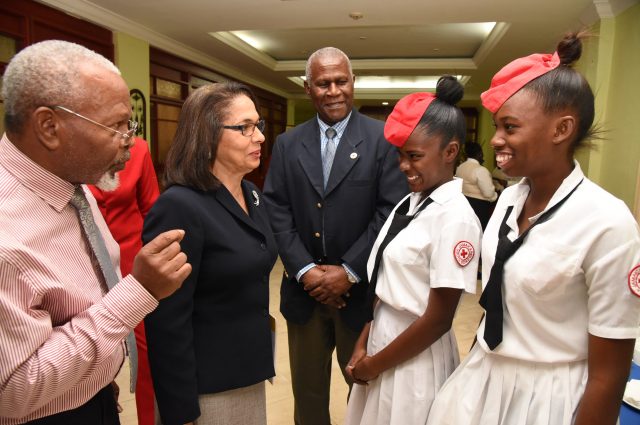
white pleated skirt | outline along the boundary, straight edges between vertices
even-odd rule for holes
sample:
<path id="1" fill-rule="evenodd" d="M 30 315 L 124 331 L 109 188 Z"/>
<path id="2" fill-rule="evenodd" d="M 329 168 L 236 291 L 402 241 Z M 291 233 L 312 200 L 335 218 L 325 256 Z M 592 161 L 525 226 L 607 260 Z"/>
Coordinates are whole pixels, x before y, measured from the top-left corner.
<path id="1" fill-rule="evenodd" d="M 347 409 L 345 425 L 387 425 L 391 424 L 414 425 L 422 425 L 426 423 L 431 405 L 437 392 L 459 363 L 459 356 L 456 341 L 452 331 L 450 331 L 417 356 L 395 367 L 384 372 L 365 386 L 354 384 L 350 397 Z M 377 306 L 368 341 L 367 351 L 371 356 L 383 349 L 418 318 L 414 315 L 403 311 L 399 311 L 381 302 Z"/>
<path id="2" fill-rule="evenodd" d="M 587 361 L 553 364 L 523 361 L 485 352 L 477 343 L 470 354 L 442 387 L 433 404 L 427 425 L 570 425 L 574 423 L 576 411 L 585 389 L 587 378 Z"/>

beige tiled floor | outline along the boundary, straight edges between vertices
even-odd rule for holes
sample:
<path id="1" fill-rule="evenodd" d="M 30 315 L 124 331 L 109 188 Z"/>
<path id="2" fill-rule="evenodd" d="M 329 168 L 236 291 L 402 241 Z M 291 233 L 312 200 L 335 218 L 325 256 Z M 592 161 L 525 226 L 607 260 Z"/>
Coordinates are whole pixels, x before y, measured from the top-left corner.
<path id="1" fill-rule="evenodd" d="M 270 287 L 270 312 L 276 319 L 277 326 L 276 349 L 276 375 L 273 385 L 267 383 L 267 416 L 269 425 L 289 425 L 293 423 L 293 398 L 291 394 L 286 324 L 279 310 L 279 291 L 282 268 L 281 262 L 277 262 L 271 274 Z M 461 357 L 466 355 L 471 344 L 481 313 L 478 303 L 479 291 L 477 295 L 464 294 L 454 321 L 454 330 L 458 341 Z M 332 373 L 332 383 L 330 408 L 333 425 L 342 424 L 345 413 L 347 392 L 348 388 L 343 379 L 334 357 L 334 365 Z M 120 402 L 124 409 L 121 418 L 122 425 L 136 425 L 137 421 L 134 397 L 125 390 L 128 386 L 128 365 L 123 368 L 117 380 L 122 390 Z"/>

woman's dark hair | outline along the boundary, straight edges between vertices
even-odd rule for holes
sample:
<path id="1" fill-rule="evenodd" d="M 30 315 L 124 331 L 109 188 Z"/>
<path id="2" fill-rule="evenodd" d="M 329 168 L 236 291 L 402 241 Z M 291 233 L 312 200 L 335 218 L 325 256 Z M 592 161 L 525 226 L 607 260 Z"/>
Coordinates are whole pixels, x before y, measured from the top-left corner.
<path id="1" fill-rule="evenodd" d="M 585 140 L 593 136 L 592 126 L 594 118 L 594 95 L 586 79 L 577 71 L 571 67 L 580 57 L 582 53 L 582 39 L 587 36 L 586 32 L 567 33 L 557 46 L 557 51 L 561 64 L 556 68 L 531 81 L 523 88 L 535 93 L 541 102 L 544 111 L 548 113 L 569 110 L 576 114 L 577 122 L 577 130 L 572 146 L 574 150 Z"/>
<path id="2" fill-rule="evenodd" d="M 480 161 L 483 159 L 483 155 L 484 155 L 482 148 L 479 143 L 473 142 L 466 142 L 464 146 L 465 148 L 465 153 L 467 158 L 472 158 L 477 160 Z"/>
<path id="3" fill-rule="evenodd" d="M 224 122 L 228 115 L 228 109 L 233 100 L 239 96 L 247 96 L 252 100 L 257 110 L 257 101 L 250 88 L 243 84 L 234 82 L 224 82 L 202 86 L 191 93 L 184 103 L 179 118 L 178 127 L 167 155 L 164 177 L 165 188 L 177 184 L 205 191 L 218 188 L 221 183 L 211 172 L 211 165 L 215 161 L 219 142 L 223 129 Z"/>
<path id="4" fill-rule="evenodd" d="M 456 78 L 450 75 L 444 75 L 438 80 L 436 90 L 435 98 L 426 110 L 416 127 L 424 131 L 427 136 L 441 136 L 441 149 L 454 139 L 462 143 L 466 138 L 466 121 L 463 112 L 455 105 L 462 99 L 464 92 L 463 87 Z"/>

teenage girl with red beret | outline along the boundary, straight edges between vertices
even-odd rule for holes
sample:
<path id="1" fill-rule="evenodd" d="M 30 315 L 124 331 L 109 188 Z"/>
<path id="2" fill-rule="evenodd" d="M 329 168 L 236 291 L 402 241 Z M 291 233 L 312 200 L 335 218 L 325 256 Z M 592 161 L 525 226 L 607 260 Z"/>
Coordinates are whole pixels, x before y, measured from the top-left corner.
<path id="1" fill-rule="evenodd" d="M 373 247 L 368 263 L 372 309 L 375 301 L 372 320 L 364 327 L 346 371 L 359 385 L 353 387 L 348 405 L 346 425 L 425 424 L 435 394 L 459 362 L 458 349 L 451 325 L 462 291 L 475 292 L 481 229 L 479 221 L 462 192 L 462 180 L 454 178 L 454 167 L 461 144 L 466 138 L 464 113 L 454 105 L 462 98 L 463 88 L 455 78 L 449 76 L 439 79 L 435 96 L 430 93 L 416 93 L 399 100 L 385 125 L 385 138 L 398 147 L 400 170 L 405 173 L 411 192 L 393 210 L 382 229 Z"/>

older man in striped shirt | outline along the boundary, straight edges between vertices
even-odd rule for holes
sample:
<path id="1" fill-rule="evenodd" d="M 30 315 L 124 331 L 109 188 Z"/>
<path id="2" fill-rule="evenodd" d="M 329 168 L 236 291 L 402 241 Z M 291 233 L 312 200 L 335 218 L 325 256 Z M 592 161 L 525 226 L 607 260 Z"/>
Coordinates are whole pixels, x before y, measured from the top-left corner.
<path id="1" fill-rule="evenodd" d="M 192 269 L 178 246 L 184 231 L 174 230 L 161 235 L 139 251 L 130 275 L 123 278 L 118 273 L 119 250 L 97 208 L 94 198 L 82 184 L 94 183 L 106 189 L 117 187 L 117 171 L 124 168 L 135 124 L 130 124 L 129 92 L 116 67 L 103 57 L 75 44 L 58 41 L 47 41 L 27 47 L 15 56 L 6 69 L 3 85 L 6 131 L 0 142 L 0 425 L 24 424 L 119 424 L 113 383 L 125 357 L 124 339 L 143 318 L 157 306 L 159 300 L 175 292 Z"/>

